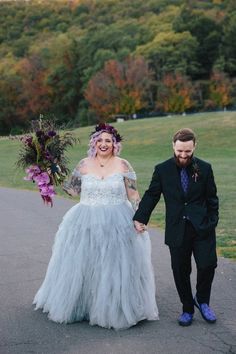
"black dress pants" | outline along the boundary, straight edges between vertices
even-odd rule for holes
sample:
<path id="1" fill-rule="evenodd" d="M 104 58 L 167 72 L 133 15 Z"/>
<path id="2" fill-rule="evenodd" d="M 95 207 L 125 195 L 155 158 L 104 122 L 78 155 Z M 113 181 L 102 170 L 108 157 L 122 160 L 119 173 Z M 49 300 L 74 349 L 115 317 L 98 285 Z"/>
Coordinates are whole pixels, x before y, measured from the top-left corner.
<path id="1" fill-rule="evenodd" d="M 192 225 L 189 221 L 186 221 L 185 231 L 183 243 L 180 247 L 169 247 L 170 251 L 172 269 L 176 287 L 181 301 L 183 305 L 183 312 L 194 313 L 194 306 L 192 290 L 190 277 L 192 269 L 191 262 L 192 255 L 193 253 L 197 268 L 197 273 L 196 296 L 199 303 L 205 303 L 209 304 L 210 299 L 211 287 L 214 276 L 217 263 L 216 248 L 215 237 L 211 237 L 204 239 L 199 239 Z"/>

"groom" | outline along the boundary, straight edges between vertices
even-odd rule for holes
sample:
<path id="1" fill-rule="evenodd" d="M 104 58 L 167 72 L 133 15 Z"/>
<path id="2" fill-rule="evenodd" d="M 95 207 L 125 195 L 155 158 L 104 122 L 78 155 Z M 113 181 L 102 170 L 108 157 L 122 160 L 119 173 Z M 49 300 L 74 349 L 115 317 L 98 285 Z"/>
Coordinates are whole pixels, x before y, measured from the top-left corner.
<path id="1" fill-rule="evenodd" d="M 194 305 L 198 308 L 202 316 L 208 323 L 216 322 L 216 317 L 209 305 L 212 282 L 217 264 L 215 228 L 218 222 L 218 197 L 212 169 L 210 164 L 193 156 L 196 145 L 196 138 L 194 132 L 190 129 L 186 128 L 178 131 L 173 138 L 174 157 L 156 165 L 149 188 L 146 191 L 133 218 L 135 227 L 138 232 L 144 231 L 151 215 L 162 194 L 165 200 L 166 210 L 165 242 L 169 247 L 171 258 L 171 263 L 175 284 L 183 307 L 183 311 L 178 320 L 180 326 L 188 326 L 192 323 L 194 311 Z M 193 298 L 190 279 L 192 254 L 196 262 L 197 274 L 196 294 Z"/>

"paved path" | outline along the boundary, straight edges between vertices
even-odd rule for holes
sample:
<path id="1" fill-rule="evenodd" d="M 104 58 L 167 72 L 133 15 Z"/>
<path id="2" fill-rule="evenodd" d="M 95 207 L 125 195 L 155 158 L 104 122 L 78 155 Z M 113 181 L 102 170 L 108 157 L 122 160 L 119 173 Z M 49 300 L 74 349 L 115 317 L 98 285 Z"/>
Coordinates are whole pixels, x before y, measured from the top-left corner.
<path id="1" fill-rule="evenodd" d="M 61 198 L 56 198 L 54 207 L 50 208 L 43 205 L 38 193 L 1 188 L 0 193 L 0 341 L 0 354 L 25 354 L 29 353 L 40 354 L 160 354 L 190 354 L 236 353 L 236 263 L 226 259 L 220 258 L 213 287 L 212 298 L 212 305 L 218 316 L 217 324 L 211 325 L 207 324 L 197 311 L 192 327 L 184 328 L 179 326 L 176 320 L 181 309 L 172 278 L 168 248 L 164 245 L 162 232 L 154 229 L 150 229 L 153 251 L 153 263 L 156 276 L 157 298 L 160 314 L 160 320 L 151 322 L 143 321 L 136 326 L 127 330 L 119 331 L 103 329 L 96 326 L 92 327 L 86 322 L 64 325 L 53 323 L 40 311 L 34 311 L 31 304 L 35 293 L 42 281 L 50 257 L 52 244 L 57 227 L 63 215 L 75 202 Z"/>

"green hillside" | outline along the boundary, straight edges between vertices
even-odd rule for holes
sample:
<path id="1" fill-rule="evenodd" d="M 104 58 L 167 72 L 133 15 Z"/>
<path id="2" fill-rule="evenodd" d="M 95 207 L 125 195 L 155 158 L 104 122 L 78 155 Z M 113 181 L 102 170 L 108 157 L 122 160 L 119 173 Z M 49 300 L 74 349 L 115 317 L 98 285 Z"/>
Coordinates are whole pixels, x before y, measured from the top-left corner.
<path id="1" fill-rule="evenodd" d="M 141 196 L 149 183 L 153 170 L 154 165 L 161 161 L 170 157 L 172 153 L 171 139 L 175 131 L 183 127 L 190 127 L 195 131 L 198 137 L 198 145 L 196 151 L 197 156 L 206 160 L 212 164 L 218 189 L 218 193 L 220 200 L 220 221 L 217 229 L 218 243 L 218 250 L 221 255 L 228 257 L 235 258 L 236 250 L 236 224 L 235 211 L 236 189 L 235 177 L 236 175 L 236 148 L 235 144 L 236 122 L 236 112 L 223 112 L 221 113 L 200 114 L 185 116 L 173 116 L 161 118 L 137 119 L 114 124 L 124 138 L 121 156 L 127 159 L 133 165 L 138 177 L 138 185 Z M 27 189 L 35 189 L 35 186 L 30 182 L 23 181 L 24 171 L 17 170 L 14 164 L 17 158 L 19 146 L 19 141 L 7 138 L 0 138 L 0 186 Z M 80 143 L 69 151 L 70 165 L 71 170 L 80 159 L 86 155 L 89 134 L 93 127 L 84 127 L 74 131 L 80 140 Z M 164 209 L 163 200 L 153 213 L 151 223 L 159 227 L 163 228 L 164 224 Z M 58 193 L 65 196 L 59 189 Z"/>

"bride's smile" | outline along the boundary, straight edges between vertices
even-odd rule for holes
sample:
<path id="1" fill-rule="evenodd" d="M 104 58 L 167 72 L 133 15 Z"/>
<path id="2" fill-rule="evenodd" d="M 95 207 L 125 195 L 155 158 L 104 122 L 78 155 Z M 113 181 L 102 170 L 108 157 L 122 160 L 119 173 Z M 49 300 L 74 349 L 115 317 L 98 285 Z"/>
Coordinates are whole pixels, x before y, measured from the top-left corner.
<path id="1" fill-rule="evenodd" d="M 105 132 L 101 134 L 96 144 L 97 152 L 97 154 L 102 156 L 103 157 L 107 157 L 113 153 L 113 142 L 111 134 Z"/>

